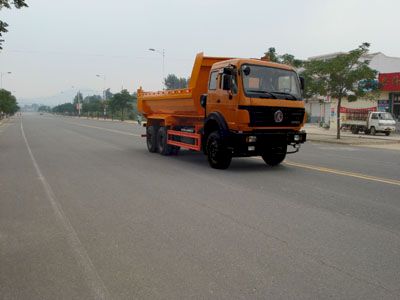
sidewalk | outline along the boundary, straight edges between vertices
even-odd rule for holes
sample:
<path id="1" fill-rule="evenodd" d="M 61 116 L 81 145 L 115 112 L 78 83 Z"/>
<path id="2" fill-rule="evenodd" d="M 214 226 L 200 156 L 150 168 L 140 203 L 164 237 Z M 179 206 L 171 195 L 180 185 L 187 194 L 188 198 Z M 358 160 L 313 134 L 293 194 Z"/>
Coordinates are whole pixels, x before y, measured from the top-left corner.
<path id="1" fill-rule="evenodd" d="M 304 129 L 307 133 L 307 140 L 316 142 L 329 143 L 351 145 L 356 145 L 361 146 L 378 148 L 396 150 L 400 150 L 400 134 L 391 134 L 390 136 L 386 136 L 382 134 L 377 134 L 376 136 L 366 135 L 362 133 L 360 134 L 353 134 L 349 132 L 345 131 L 341 131 L 341 139 L 336 139 L 336 129 L 326 129 L 322 128 L 317 125 L 313 124 L 306 124 Z"/>
<path id="2" fill-rule="evenodd" d="M 0 119 L 0 126 L 8 121 L 10 118 L 2 118 L 4 119 Z"/>

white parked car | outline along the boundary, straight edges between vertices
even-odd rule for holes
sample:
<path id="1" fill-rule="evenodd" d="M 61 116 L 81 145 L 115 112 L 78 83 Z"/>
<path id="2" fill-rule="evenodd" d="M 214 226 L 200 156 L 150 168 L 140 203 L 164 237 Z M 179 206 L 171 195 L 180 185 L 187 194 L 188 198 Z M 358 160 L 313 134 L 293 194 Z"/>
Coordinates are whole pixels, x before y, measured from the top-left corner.
<path id="1" fill-rule="evenodd" d="M 396 130 L 396 122 L 390 112 L 371 112 L 371 111 L 366 114 L 357 113 L 352 116 L 348 116 L 342 123 L 343 126 L 349 128 L 353 134 L 358 134 L 360 130 L 368 134 L 374 135 L 377 133 L 383 133 L 388 136 Z"/>

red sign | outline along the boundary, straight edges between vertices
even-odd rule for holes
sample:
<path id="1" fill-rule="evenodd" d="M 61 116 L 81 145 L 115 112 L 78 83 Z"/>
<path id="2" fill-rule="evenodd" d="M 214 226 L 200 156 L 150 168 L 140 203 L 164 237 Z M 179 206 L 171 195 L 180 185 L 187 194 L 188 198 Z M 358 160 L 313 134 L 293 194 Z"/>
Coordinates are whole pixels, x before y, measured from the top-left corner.
<path id="1" fill-rule="evenodd" d="M 343 113 L 367 113 L 371 111 L 377 111 L 377 107 L 361 108 L 348 108 L 341 106 L 340 108 L 340 112 Z"/>
<path id="2" fill-rule="evenodd" d="M 381 85 L 381 90 L 386 91 L 400 91 L 400 73 L 383 73 L 379 74 L 379 82 Z"/>

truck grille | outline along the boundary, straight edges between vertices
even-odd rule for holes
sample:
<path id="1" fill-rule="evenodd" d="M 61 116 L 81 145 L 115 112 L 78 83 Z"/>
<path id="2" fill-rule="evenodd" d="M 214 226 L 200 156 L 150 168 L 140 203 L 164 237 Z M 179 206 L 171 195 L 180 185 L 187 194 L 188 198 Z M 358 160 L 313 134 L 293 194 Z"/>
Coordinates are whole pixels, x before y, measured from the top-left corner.
<path id="1" fill-rule="evenodd" d="M 303 108 L 274 107 L 267 106 L 239 106 L 239 109 L 244 109 L 249 111 L 250 119 L 250 126 L 255 127 L 288 127 L 297 126 L 301 124 L 304 117 L 305 109 Z M 281 122 L 275 122 L 275 113 L 280 110 L 283 114 L 283 118 Z"/>

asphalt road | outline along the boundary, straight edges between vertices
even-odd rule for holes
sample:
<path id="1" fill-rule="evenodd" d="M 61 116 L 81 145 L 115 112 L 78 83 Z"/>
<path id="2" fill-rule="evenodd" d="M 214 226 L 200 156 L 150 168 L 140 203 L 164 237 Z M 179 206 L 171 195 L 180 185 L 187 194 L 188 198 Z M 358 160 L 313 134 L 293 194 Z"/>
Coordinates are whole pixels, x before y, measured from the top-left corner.
<path id="1" fill-rule="evenodd" d="M 272 169 L 256 158 L 234 159 L 230 169 L 222 171 L 209 168 L 204 155 L 183 150 L 178 156 L 165 157 L 147 152 L 144 139 L 139 136 L 144 130 L 137 125 L 32 114 L 17 118 L 0 126 L 0 299 L 324 299 L 400 299 L 400 152 L 325 144 L 306 143 L 299 154 L 289 156 L 283 165 Z"/>

